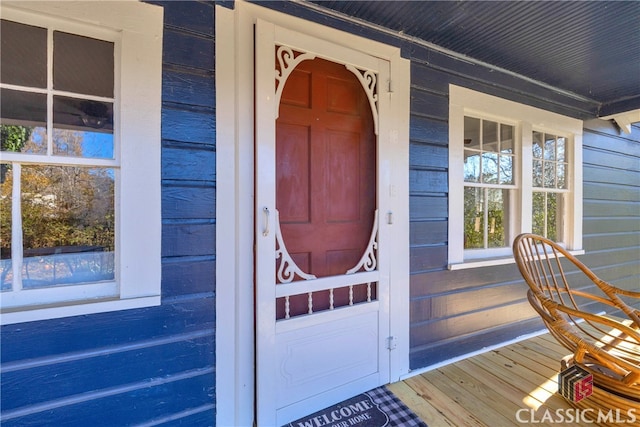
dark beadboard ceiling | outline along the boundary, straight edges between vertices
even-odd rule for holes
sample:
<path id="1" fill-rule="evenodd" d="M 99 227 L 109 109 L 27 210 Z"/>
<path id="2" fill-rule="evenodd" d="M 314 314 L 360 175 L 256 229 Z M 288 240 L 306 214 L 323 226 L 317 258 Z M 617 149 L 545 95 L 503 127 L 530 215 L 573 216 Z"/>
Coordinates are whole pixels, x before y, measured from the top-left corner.
<path id="1" fill-rule="evenodd" d="M 597 103 L 600 107 L 600 116 L 640 109 L 640 1 L 328 1 L 316 0 L 311 2 L 322 7 L 390 29 L 543 83 Z"/>

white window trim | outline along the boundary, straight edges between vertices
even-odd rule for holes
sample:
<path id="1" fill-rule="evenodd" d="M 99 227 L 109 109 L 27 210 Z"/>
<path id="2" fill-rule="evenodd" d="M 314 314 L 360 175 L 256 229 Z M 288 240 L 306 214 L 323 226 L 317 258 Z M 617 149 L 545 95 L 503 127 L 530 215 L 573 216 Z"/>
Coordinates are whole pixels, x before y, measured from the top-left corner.
<path id="1" fill-rule="evenodd" d="M 531 215 L 522 214 L 532 210 L 532 181 L 530 167 L 523 167 L 532 164 L 532 130 L 541 131 L 567 137 L 569 146 L 567 153 L 569 164 L 566 220 L 564 224 L 563 234 L 566 246 L 574 254 L 585 253 L 582 249 L 582 149 L 583 121 L 454 85 L 449 85 L 449 174 L 448 269 L 453 270 L 507 264 L 516 262 L 510 252 L 510 246 L 503 251 L 495 251 L 495 257 L 489 257 L 490 251 L 485 252 L 485 258 L 465 256 L 463 231 L 464 227 L 464 178 L 462 172 L 464 165 L 464 146 L 460 143 L 464 138 L 464 116 L 469 115 L 515 125 L 516 141 L 516 183 L 519 193 L 516 203 L 521 214 L 512 221 L 511 238 L 522 232 L 530 232 L 532 228 Z"/>
<path id="2" fill-rule="evenodd" d="M 44 306 L 29 306 L 4 310 L 0 315 L 0 325 L 159 305 L 161 292 L 161 109 L 163 8 L 129 0 L 117 3 L 92 1 L 83 2 L 49 1 L 35 2 L 3 1 L 0 10 L 3 18 L 33 24 L 64 20 L 67 26 L 77 25 L 86 35 L 88 27 L 101 27 L 120 34 L 120 56 L 116 58 L 114 121 L 119 124 L 114 135 L 116 159 L 120 161 L 116 191 L 116 237 L 117 293 L 108 297 L 94 295 L 90 292 L 75 300 Z"/>

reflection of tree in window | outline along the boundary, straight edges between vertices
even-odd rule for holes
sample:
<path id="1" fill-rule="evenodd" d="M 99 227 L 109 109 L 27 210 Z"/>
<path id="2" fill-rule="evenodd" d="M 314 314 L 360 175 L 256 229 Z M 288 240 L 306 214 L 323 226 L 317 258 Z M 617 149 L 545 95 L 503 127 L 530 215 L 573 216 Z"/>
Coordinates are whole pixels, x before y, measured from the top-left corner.
<path id="1" fill-rule="evenodd" d="M 24 126 L 0 124 L 0 143 L 2 151 L 20 152 L 26 143 L 30 138 L 33 128 Z M 2 163 L 0 166 L 0 183 L 4 183 L 6 175 L 10 169 L 10 164 L 6 163 Z"/>
<path id="2" fill-rule="evenodd" d="M 534 131 L 532 135 L 533 144 L 532 149 L 533 158 L 532 181 L 534 188 L 532 204 L 532 228 L 533 232 L 559 242 L 564 238 L 560 233 L 563 228 L 561 222 L 563 218 L 563 198 L 567 188 L 566 174 L 568 170 L 568 163 L 566 157 L 566 148 L 567 140 L 563 137 L 538 131 Z"/>
<path id="3" fill-rule="evenodd" d="M 1 185 L 0 215 L 1 221 L 0 237 L 2 249 L 2 259 L 11 259 L 12 219 L 11 199 L 13 180 L 20 178 L 23 249 L 25 258 L 44 256 L 53 256 L 57 253 L 90 251 L 105 253 L 106 257 L 98 255 L 86 256 L 76 255 L 73 259 L 74 265 L 69 264 L 71 257 L 67 257 L 64 263 L 53 261 L 53 269 L 58 271 L 57 281 L 78 281 L 77 272 L 82 268 L 94 280 L 113 279 L 113 253 L 115 244 L 114 173 L 113 168 L 81 166 L 36 165 L 22 164 L 19 175 L 8 169 Z M 64 140 L 70 155 L 82 154 L 84 136 L 82 132 L 64 131 Z M 31 262 L 25 271 L 35 277 L 42 279 Z M 22 149 L 27 151 L 34 138 L 31 138 L 22 144 Z M 4 277 L 3 286 L 11 277 Z M 30 132 L 20 132 L 23 137 Z"/>
<path id="4" fill-rule="evenodd" d="M 464 237 L 465 235 L 464 245 L 465 249 L 474 249 L 483 247 L 484 237 L 483 216 L 484 218 L 484 205 L 481 188 L 465 187 L 464 204 Z"/>
<path id="5" fill-rule="evenodd" d="M 554 241 L 559 239 L 558 230 L 561 229 L 561 224 L 557 223 L 562 219 L 559 212 L 561 205 L 561 200 L 562 194 L 558 193 L 544 192 L 533 192 L 532 215 L 532 229 L 533 233 L 544 236 Z"/>
<path id="6" fill-rule="evenodd" d="M 2 263 L 2 290 L 12 289 L 12 255 L 22 254 L 22 282 L 23 288 L 114 279 L 115 213 L 115 171 L 118 166 L 110 167 L 97 166 L 90 159 L 114 159 L 114 42 L 4 20 L 0 28 L 2 43 L 2 72 L 0 76 L 0 126 L 3 152 L 22 153 L 1 164 L 0 174 L 1 198 L 0 202 Z M 12 242 L 13 234 L 22 238 Z M 11 194 L 19 188 L 20 194 Z"/>
<path id="7" fill-rule="evenodd" d="M 29 139 L 34 128 L 24 126 L 0 124 L 0 133 L 1 147 L 2 151 L 20 152 L 25 144 Z"/>
<path id="8" fill-rule="evenodd" d="M 464 249 L 501 248 L 507 246 L 508 216 L 506 212 L 509 199 L 509 186 L 514 186 L 514 129 L 512 125 L 469 117 L 464 117 L 464 181 L 468 183 L 464 190 Z"/>
<path id="9" fill-rule="evenodd" d="M 113 219 L 114 215 L 113 198 L 114 184 L 107 168 L 94 168 L 59 166 L 24 166 L 22 172 L 22 187 L 23 238 L 25 249 L 71 245 L 101 245 L 107 250 L 113 250 Z"/>

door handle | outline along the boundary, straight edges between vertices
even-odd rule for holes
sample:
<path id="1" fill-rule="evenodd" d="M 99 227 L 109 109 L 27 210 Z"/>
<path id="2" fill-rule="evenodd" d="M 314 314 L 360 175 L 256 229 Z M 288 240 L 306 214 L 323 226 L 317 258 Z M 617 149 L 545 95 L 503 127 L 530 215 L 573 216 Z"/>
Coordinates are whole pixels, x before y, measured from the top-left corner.
<path id="1" fill-rule="evenodd" d="M 268 208 L 267 207 L 263 207 L 264 221 L 265 219 L 263 231 L 262 235 L 266 237 L 269 233 L 269 219 L 270 213 Z"/>

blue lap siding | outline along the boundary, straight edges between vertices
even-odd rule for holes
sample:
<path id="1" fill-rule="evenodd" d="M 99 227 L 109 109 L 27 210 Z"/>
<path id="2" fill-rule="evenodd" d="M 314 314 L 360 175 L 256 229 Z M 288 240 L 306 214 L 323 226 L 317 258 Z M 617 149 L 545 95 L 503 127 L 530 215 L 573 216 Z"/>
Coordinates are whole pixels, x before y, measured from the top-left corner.
<path id="1" fill-rule="evenodd" d="M 213 2 L 170 1 L 153 3 L 164 7 L 162 118 L 162 306 L 3 326 L 1 332 L 1 413 L 3 426 L 172 425 L 215 425 L 215 338 L 216 204 L 226 202 L 216 198 L 215 32 Z M 353 20 L 311 9 L 300 3 L 263 2 L 266 7 L 399 47 L 411 64 L 410 169 L 410 368 L 417 369 L 536 331 L 543 327 L 525 299 L 525 287 L 514 265 L 455 271 L 448 271 L 448 178 L 449 170 L 448 101 L 450 83 L 581 119 L 596 116 L 598 106 L 494 69 L 464 61 L 420 43 L 380 31 Z M 631 136 L 620 132 L 611 121 L 589 120 L 585 122 L 584 141 L 584 261 L 595 269 L 598 274 L 620 286 L 637 289 L 640 277 L 640 128 L 634 127 Z"/>
<path id="2" fill-rule="evenodd" d="M 120 426 L 150 423 L 154 424 L 207 426 L 215 424 L 215 211 L 216 207 L 215 136 L 214 2 L 167 2 L 152 2 L 164 7 L 164 22 L 162 92 L 162 306 L 3 326 L 1 330 L 2 371 L 1 414 L 3 426 L 85 426 L 96 425 Z"/>
<path id="3" fill-rule="evenodd" d="M 447 184 L 448 168 L 448 84 L 454 84 L 577 118 L 584 118 L 592 114 L 592 105 L 578 103 L 574 100 L 496 72 L 489 73 L 477 65 L 473 66 L 422 47 L 414 47 L 411 51 L 411 122 L 410 139 L 411 273 L 410 334 L 411 344 L 410 367 L 415 369 L 437 363 L 540 330 L 542 325 L 525 298 L 525 287 L 515 266 L 509 265 L 454 271 L 447 270 L 447 245 L 448 191 Z M 594 119 L 585 122 L 583 141 L 584 148 L 583 183 L 584 246 L 586 253 L 581 259 L 596 270 L 601 276 L 619 286 L 637 290 L 640 280 L 640 130 L 635 126 L 631 135 L 623 134 L 612 122 Z"/>

